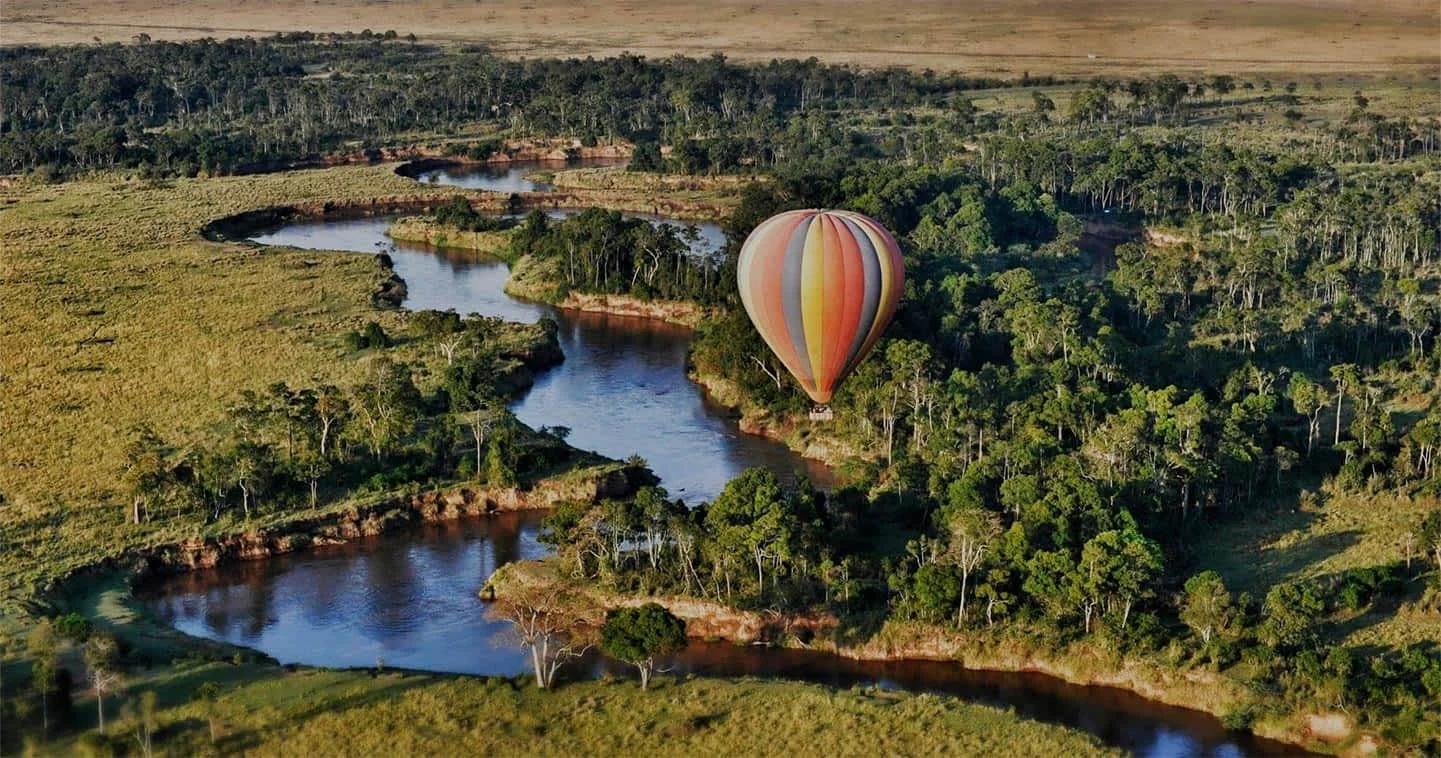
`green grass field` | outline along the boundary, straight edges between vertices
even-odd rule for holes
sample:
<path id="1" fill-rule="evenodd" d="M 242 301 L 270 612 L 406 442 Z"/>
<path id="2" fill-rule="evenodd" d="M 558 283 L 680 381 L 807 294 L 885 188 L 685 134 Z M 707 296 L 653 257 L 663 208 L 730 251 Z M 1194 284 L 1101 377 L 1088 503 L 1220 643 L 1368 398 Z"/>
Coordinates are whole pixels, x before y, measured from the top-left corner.
<path id="1" fill-rule="evenodd" d="M 175 667 L 142 683 L 157 693 L 156 740 L 172 755 L 247 754 L 266 756 L 315 755 L 677 755 L 907 755 L 1082 756 L 1114 754 L 1091 739 L 1066 728 L 1022 720 L 1005 711 L 938 696 L 846 690 L 772 681 L 659 680 L 649 693 L 630 680 L 569 683 L 547 693 L 522 680 L 447 677 L 417 674 L 306 670 L 287 673 L 268 665 L 212 663 Z M 219 681 L 225 693 L 210 711 L 187 700 L 201 681 Z M 134 744 L 132 719 L 111 729 L 113 741 Z M 78 745 L 69 741 L 46 746 L 47 751 L 66 754 Z M 209 721 L 213 715 L 218 739 L 210 740 Z M 80 701 L 75 704 L 83 713 L 94 701 Z"/>
<path id="2" fill-rule="evenodd" d="M 1305 502 L 1268 509 L 1206 533 L 1195 545 L 1198 566 L 1217 570 L 1233 591 L 1250 593 L 1260 598 L 1275 584 L 1325 576 L 1349 570 L 1404 560 L 1402 534 L 1429 512 L 1441 508 L 1441 501 L 1427 497 L 1412 497 L 1389 494 L 1331 496 L 1323 493 Z M 1356 645 L 1402 646 L 1420 641 L 1441 639 L 1441 615 L 1409 612 L 1408 602 L 1414 602 L 1425 588 L 1423 580 L 1414 580 L 1401 607 L 1338 619 L 1330 629 L 1335 642 Z M 1426 561 L 1425 556 L 1416 556 L 1415 561 Z"/>

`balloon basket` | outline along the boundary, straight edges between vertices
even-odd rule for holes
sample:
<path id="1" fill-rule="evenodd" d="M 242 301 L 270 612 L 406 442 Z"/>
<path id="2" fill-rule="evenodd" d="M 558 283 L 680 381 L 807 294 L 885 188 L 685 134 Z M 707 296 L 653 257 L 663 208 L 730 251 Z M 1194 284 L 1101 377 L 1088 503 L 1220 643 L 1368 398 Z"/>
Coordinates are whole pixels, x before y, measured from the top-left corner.
<path id="1" fill-rule="evenodd" d="M 833 413 L 829 406 L 823 405 L 813 407 L 809 414 L 809 420 L 813 422 L 828 422 L 833 420 Z"/>

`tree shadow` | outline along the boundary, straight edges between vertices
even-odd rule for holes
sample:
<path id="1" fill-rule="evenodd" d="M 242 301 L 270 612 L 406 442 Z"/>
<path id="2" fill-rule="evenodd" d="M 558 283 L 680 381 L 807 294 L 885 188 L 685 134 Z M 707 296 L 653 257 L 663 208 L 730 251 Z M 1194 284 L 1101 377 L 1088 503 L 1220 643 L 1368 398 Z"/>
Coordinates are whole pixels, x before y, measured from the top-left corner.
<path id="1" fill-rule="evenodd" d="M 266 734 L 280 732 L 293 725 L 300 724 L 327 713 L 342 713 L 351 709 L 371 706 L 400 696 L 410 690 L 435 684 L 446 678 L 441 676 L 413 674 L 388 674 L 397 678 L 392 682 L 348 695 L 336 697 L 322 691 L 329 689 L 352 689 L 356 682 L 342 680 L 322 687 L 314 693 L 307 695 L 306 700 L 312 703 L 309 707 L 285 714 L 284 718 L 268 722 L 263 726 L 229 735 L 216 743 L 222 754 L 230 754 L 257 749 L 262 745 Z"/>
<path id="2" fill-rule="evenodd" d="M 1238 519 L 1229 519 L 1218 522 L 1218 527 L 1200 533 L 1191 548 L 1196 571 L 1212 569 L 1218 572 L 1233 591 L 1247 591 L 1260 594 L 1276 584 L 1296 579 L 1308 568 L 1358 544 L 1364 535 L 1359 529 L 1314 534 L 1309 533 L 1324 516 L 1322 511 L 1302 508 L 1294 493 L 1288 493 L 1284 501 L 1251 512 Z"/>

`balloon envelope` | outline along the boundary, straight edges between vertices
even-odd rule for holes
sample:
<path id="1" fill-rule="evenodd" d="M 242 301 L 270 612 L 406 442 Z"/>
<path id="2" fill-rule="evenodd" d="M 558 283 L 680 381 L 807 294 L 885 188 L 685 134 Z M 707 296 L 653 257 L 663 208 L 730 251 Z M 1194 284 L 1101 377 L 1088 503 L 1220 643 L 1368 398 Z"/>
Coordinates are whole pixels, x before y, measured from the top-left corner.
<path id="1" fill-rule="evenodd" d="M 738 259 L 738 286 L 743 305 L 764 340 L 808 394 L 818 404 L 827 404 L 840 384 L 870 351 L 891 319 L 899 302 L 904 276 L 902 257 L 894 237 L 873 219 L 850 211 L 812 209 L 783 212 L 759 224 L 745 241 Z"/>

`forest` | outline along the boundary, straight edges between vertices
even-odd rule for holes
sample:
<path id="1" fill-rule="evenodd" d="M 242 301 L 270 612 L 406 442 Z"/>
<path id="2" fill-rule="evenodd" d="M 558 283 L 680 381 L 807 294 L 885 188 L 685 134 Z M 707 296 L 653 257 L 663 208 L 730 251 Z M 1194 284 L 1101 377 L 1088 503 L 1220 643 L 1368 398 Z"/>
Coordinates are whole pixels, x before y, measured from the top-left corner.
<path id="1" fill-rule="evenodd" d="M 650 60 L 633 55 L 601 60 L 509 60 L 472 46 L 458 51 L 398 41 L 394 33 L 319 42 L 303 33 L 263 39 L 54 48 L 5 47 L 0 54 L 0 171 L 25 171 L 47 166 L 55 172 L 143 166 L 162 174 L 226 173 L 355 147 L 376 148 L 403 134 L 461 135 L 481 127 L 527 133 L 579 136 L 583 141 L 637 139 L 683 144 L 687 135 L 724 133 L 699 152 L 684 151 L 688 167 L 734 168 L 743 159 L 772 163 L 822 146 L 783 127 L 797 113 L 833 111 L 857 105 L 911 105 L 1000 82 L 949 75 L 922 75 L 903 69 L 866 71 L 791 59 L 757 67 L 729 63 L 723 58 Z"/>
<path id="2" fill-rule="evenodd" d="M 1311 82 L 1213 74 L 1063 82 L 1039 76 L 1008 82 L 911 69 L 866 70 L 799 59 L 744 66 L 722 59 L 511 60 L 478 48 L 437 48 L 392 34 L 0 49 L 0 169 L 52 182 L 99 172 L 131 172 L 148 180 L 232 174 L 405 143 L 434 145 L 456 157 L 484 157 L 513 139 L 559 137 L 634 144 L 630 173 L 748 176 L 724 222 L 728 244 L 716 257 L 691 255 L 688 231 L 593 207 L 561 222 L 536 211 L 515 224 L 476 213 L 460 198 L 435 215 L 444 226 L 509 233 L 509 255 L 545 261 L 561 289 L 703 303 L 723 313 L 700 327 L 688 362 L 697 381 L 730 385 L 739 414 L 840 451 L 841 487 L 788 486 L 772 471 L 748 470 L 711 502 L 685 502 L 654 485 L 625 500 L 562 504 L 548 517 L 543 538 L 576 578 L 622 593 L 695 596 L 739 608 L 834 615 L 853 638 L 903 622 L 1062 650 L 1077 643 L 1169 667 L 1227 672 L 1264 704 L 1225 714 L 1228 728 L 1313 705 L 1345 711 L 1389 740 L 1424 752 L 1441 745 L 1441 641 L 1425 634 L 1353 644 L 1347 634 L 1359 620 L 1434 619 L 1441 611 L 1441 509 L 1395 515 L 1384 557 L 1247 592 L 1228 585 L 1199 543 L 1265 514 L 1312 511 L 1331 501 L 1436 503 L 1441 486 L 1441 113 L 1386 104 L 1360 84 L 1338 99 Z M 564 427 L 525 433 L 503 407 L 554 342 L 554 323 L 528 327 L 518 348 L 503 323 L 426 311 L 407 318 L 435 371 L 384 356 L 396 338 L 375 322 L 344 336 L 348 351 L 382 356 L 356 386 L 282 384 L 237 393 L 220 423 L 196 440 L 171 440 L 138 428 L 121 472 L 127 521 L 213 522 L 458 479 L 507 487 L 569 456 Z M 801 420 L 809 404 L 737 306 L 734 259 L 747 233 L 776 211 L 815 207 L 851 208 L 880 220 L 902 244 L 908 281 L 895 323 L 833 401 L 834 422 L 814 427 Z"/>

